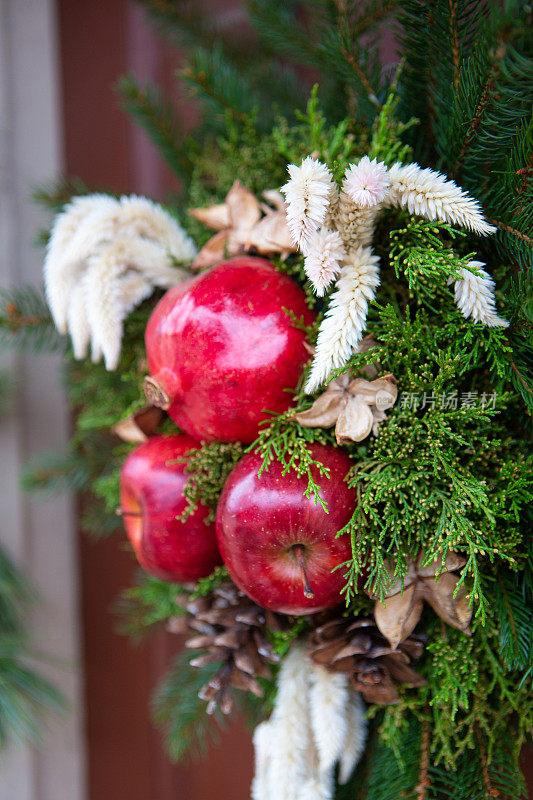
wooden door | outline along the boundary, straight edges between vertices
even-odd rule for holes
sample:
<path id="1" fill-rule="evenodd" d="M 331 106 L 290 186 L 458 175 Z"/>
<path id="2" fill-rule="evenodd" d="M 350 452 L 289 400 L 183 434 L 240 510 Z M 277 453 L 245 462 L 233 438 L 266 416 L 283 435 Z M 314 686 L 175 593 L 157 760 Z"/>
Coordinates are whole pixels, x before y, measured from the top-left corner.
<path id="1" fill-rule="evenodd" d="M 249 797 L 252 756 L 250 736 L 237 721 L 221 738 L 221 745 L 213 749 L 207 762 L 192 766 L 171 766 L 161 745 L 159 732 L 155 731 L 149 719 L 149 700 L 151 691 L 181 645 L 177 638 L 160 631 L 145 646 L 134 648 L 126 637 L 118 635 L 112 607 L 122 589 L 131 584 L 136 567 L 120 536 L 93 542 L 81 533 L 79 541 L 84 662 L 89 800 L 229 800 L 244 800 Z M 157 199 L 176 185 L 153 147 L 119 107 L 119 101 L 112 88 L 121 75 L 132 70 L 142 82 L 147 79 L 172 87 L 170 78 L 179 64 L 179 54 L 169 51 L 146 22 L 142 9 L 124 0 L 60 0 L 59 5 L 59 36 L 62 82 L 66 173 L 83 179 L 91 187 L 116 191 L 145 193 Z M 190 117 L 194 110 L 182 102 L 181 113 Z"/>

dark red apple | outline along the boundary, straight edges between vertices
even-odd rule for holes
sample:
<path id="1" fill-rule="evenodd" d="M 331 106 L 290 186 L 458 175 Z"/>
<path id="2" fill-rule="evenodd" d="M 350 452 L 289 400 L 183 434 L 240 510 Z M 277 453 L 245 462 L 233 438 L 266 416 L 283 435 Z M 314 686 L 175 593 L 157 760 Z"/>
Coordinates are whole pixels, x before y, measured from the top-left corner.
<path id="1" fill-rule="evenodd" d="M 154 436 L 130 453 L 123 465 L 120 478 L 121 512 L 128 535 L 140 564 L 149 573 L 163 580 L 182 582 L 191 582 L 208 575 L 221 560 L 217 545 L 214 522 L 208 525 L 204 521 L 209 509 L 201 506 L 183 522 L 178 519 L 188 505 L 182 491 L 189 477 L 184 473 L 185 463 L 174 463 L 190 450 L 199 447 L 198 443 L 187 435 L 181 435 Z"/>
<path id="2" fill-rule="evenodd" d="M 316 444 L 311 446 L 312 456 L 330 469 L 329 479 L 316 473 L 313 477 L 321 488 L 321 496 L 326 501 L 329 513 L 304 494 L 307 487 L 307 477 L 299 477 L 292 471 L 283 476 L 281 463 L 275 461 L 259 479 L 258 473 L 262 460 L 255 452 L 244 456 L 230 474 L 222 492 L 217 513 L 217 537 L 222 558 L 234 582 L 260 606 L 279 612 L 298 615 L 315 612 L 336 605 L 341 601 L 340 592 L 345 582 L 342 569 L 333 571 L 338 566 L 351 558 L 350 538 L 346 535 L 336 538 L 336 534 L 350 519 L 355 507 L 356 493 L 343 481 L 351 465 L 348 455 L 338 448 Z"/>
<path id="3" fill-rule="evenodd" d="M 268 260 L 252 257 L 239 257 L 219 264 L 197 279 L 183 283 L 167 292 L 151 315 L 146 332 L 146 346 L 150 375 L 146 384 L 148 400 L 165 408 L 179 427 L 199 440 L 208 440 L 252 442 L 257 436 L 259 423 L 269 415 L 265 412 L 284 412 L 291 404 L 291 390 L 295 389 L 304 364 L 309 357 L 304 345 L 306 335 L 293 324 L 286 308 L 310 325 L 314 317 L 307 307 L 303 291 L 286 276 L 277 272 Z"/>

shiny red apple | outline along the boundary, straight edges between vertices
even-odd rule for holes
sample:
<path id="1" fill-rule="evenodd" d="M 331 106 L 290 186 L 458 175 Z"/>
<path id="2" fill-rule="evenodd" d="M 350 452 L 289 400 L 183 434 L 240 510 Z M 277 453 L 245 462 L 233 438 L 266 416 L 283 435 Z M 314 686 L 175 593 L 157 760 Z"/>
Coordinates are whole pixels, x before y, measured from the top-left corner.
<path id="1" fill-rule="evenodd" d="M 350 538 L 346 535 L 336 538 L 336 534 L 351 518 L 356 502 L 356 494 L 344 480 L 352 463 L 346 453 L 335 447 L 316 444 L 309 447 L 314 458 L 330 469 L 329 478 L 319 475 L 315 468 L 313 476 L 328 507 L 328 513 L 310 497 L 306 497 L 307 477 L 299 477 L 292 471 L 282 476 L 282 465 L 276 461 L 258 478 L 262 460 L 255 452 L 244 456 L 229 475 L 219 502 L 217 516 L 217 537 L 222 558 L 234 582 L 260 606 L 279 612 L 298 615 L 315 612 L 338 604 L 341 600 L 340 592 L 345 582 L 342 569 L 333 570 L 351 558 Z"/>
<path id="2" fill-rule="evenodd" d="M 149 573 L 163 580 L 182 582 L 191 582 L 208 575 L 221 560 L 217 545 L 214 522 L 208 525 L 204 521 L 209 509 L 201 506 L 183 521 L 177 519 L 187 507 L 187 501 L 182 492 L 189 477 L 184 472 L 186 463 L 175 461 L 184 457 L 189 450 L 199 447 L 198 443 L 187 435 L 181 435 L 154 436 L 130 453 L 123 465 L 120 477 L 120 509 L 128 535 L 140 564 Z"/>
<path id="3" fill-rule="evenodd" d="M 291 405 L 291 392 L 296 386 L 309 355 L 305 348 L 305 335 L 292 321 L 288 311 L 310 324 L 314 317 L 306 306 L 304 293 L 292 280 L 276 271 L 271 263 L 263 259 L 245 256 L 223 262 L 198 278 L 181 284 L 167 292 L 152 313 L 146 331 L 146 346 L 150 375 L 145 386 L 151 402 L 165 408 L 179 427 L 199 440 L 207 440 L 252 442 L 257 436 L 259 423 L 271 412 L 281 413 Z"/>

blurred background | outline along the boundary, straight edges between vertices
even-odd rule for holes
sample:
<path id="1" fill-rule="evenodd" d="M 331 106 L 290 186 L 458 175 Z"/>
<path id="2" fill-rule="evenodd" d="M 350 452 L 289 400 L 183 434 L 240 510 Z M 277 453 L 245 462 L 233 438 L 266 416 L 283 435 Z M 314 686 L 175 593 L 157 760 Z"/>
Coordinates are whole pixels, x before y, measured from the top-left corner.
<path id="1" fill-rule="evenodd" d="M 18 480 L 21 465 L 36 453 L 61 449 L 67 439 L 69 421 L 59 377 L 59 357 L 4 356 L 2 366 L 13 384 L 0 427 L 1 543 L 38 588 L 41 602 L 31 621 L 35 641 L 47 658 L 42 670 L 69 699 L 68 713 L 61 719 L 48 719 L 43 747 L 15 746 L 0 757 L 0 800 L 155 800 L 248 797 L 252 768 L 252 751 L 249 733 L 236 723 L 212 753 L 209 765 L 171 767 L 149 718 L 149 693 L 179 647 L 176 635 L 156 634 L 147 645 L 135 648 L 126 636 L 117 635 L 112 607 L 123 588 L 132 582 L 136 564 L 117 536 L 95 542 L 77 531 L 75 501 L 36 499 L 20 492 Z M 0 284 L 40 283 L 43 251 L 32 242 L 47 219 L 31 199 L 31 189 L 60 175 L 77 176 L 92 187 L 147 194 L 159 200 L 177 185 L 155 150 L 123 110 L 113 87 L 125 72 L 161 84 L 177 102 L 184 118 L 194 124 L 194 108 L 178 95 L 174 73 L 181 63 L 180 54 L 166 45 L 147 22 L 143 9 L 125 0 L 2 0 L 0 7 Z M 240 20 L 239 3 L 208 1 L 204 13 L 221 15 L 230 27 Z"/>
<path id="2" fill-rule="evenodd" d="M 39 647 L 47 657 L 43 670 L 70 700 L 66 716 L 48 721 L 43 747 L 14 746 L 0 759 L 0 800 L 208 800 L 246 800 L 253 768 L 250 736 L 241 723 L 234 722 L 204 764 L 171 766 L 149 719 L 149 693 L 180 646 L 178 638 L 161 632 L 136 649 L 127 637 L 118 635 L 112 608 L 122 589 L 131 583 L 136 566 L 118 536 L 94 541 L 77 531 L 75 500 L 56 499 L 45 502 L 20 493 L 17 480 L 21 467 L 34 453 L 61 449 L 67 439 L 70 423 L 58 375 L 59 358 L 45 357 L 34 359 L 19 354 L 3 358 L 2 369 L 12 377 L 11 398 L 0 423 L 0 486 L 1 504 L 0 538 L 3 545 L 34 582 L 42 599 L 30 622 Z M 162 86 L 178 107 L 182 122 L 194 126 L 195 108 L 173 77 L 182 62 L 180 53 L 159 38 L 140 7 L 127 0 L 0 0 L 0 285 L 40 282 L 42 251 L 31 242 L 45 221 L 43 212 L 30 201 L 32 187 L 60 175 L 78 176 L 92 188 L 144 194 L 161 200 L 178 185 L 146 136 L 122 109 L 113 88 L 122 74 L 133 73 L 141 84 L 149 80 Z M 230 31 L 245 23 L 239 0 L 202 0 L 202 9 Z M 387 34 L 382 45 L 388 59 L 395 61 L 393 39 Z"/>

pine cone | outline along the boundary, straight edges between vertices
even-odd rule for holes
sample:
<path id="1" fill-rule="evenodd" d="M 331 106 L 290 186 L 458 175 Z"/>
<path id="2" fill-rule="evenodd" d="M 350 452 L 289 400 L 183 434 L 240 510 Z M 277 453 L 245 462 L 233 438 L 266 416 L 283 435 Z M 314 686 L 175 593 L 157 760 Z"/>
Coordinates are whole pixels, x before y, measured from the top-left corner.
<path id="1" fill-rule="evenodd" d="M 369 619 L 358 620 L 352 623 L 349 619 L 340 618 L 330 621 L 316 628 L 311 635 L 311 649 L 309 654 L 314 662 L 334 672 L 349 673 L 351 685 L 362 694 L 365 700 L 370 703 L 391 704 L 398 702 L 399 697 L 395 684 L 405 685 L 411 687 L 419 687 L 425 684 L 425 680 L 409 666 L 411 659 L 418 659 L 424 651 L 425 641 L 423 637 L 412 635 L 399 645 L 398 649 L 392 649 L 373 621 Z"/>
<path id="2" fill-rule="evenodd" d="M 268 664 L 277 663 L 279 659 L 266 635 L 266 629 L 277 631 L 283 630 L 282 617 L 259 607 L 247 597 L 230 581 L 224 581 L 210 595 L 186 601 L 184 605 L 191 617 L 187 618 L 177 617 L 170 630 L 181 633 L 193 632 L 193 636 L 186 641 L 185 647 L 206 652 L 190 661 L 192 666 L 199 667 L 213 663 L 220 663 L 220 667 L 207 684 L 199 691 L 199 696 L 208 702 L 207 713 L 212 714 L 218 705 L 224 714 L 229 714 L 233 707 L 231 687 L 251 692 L 260 697 L 264 694 L 257 677 L 271 678 L 271 673 Z"/>

